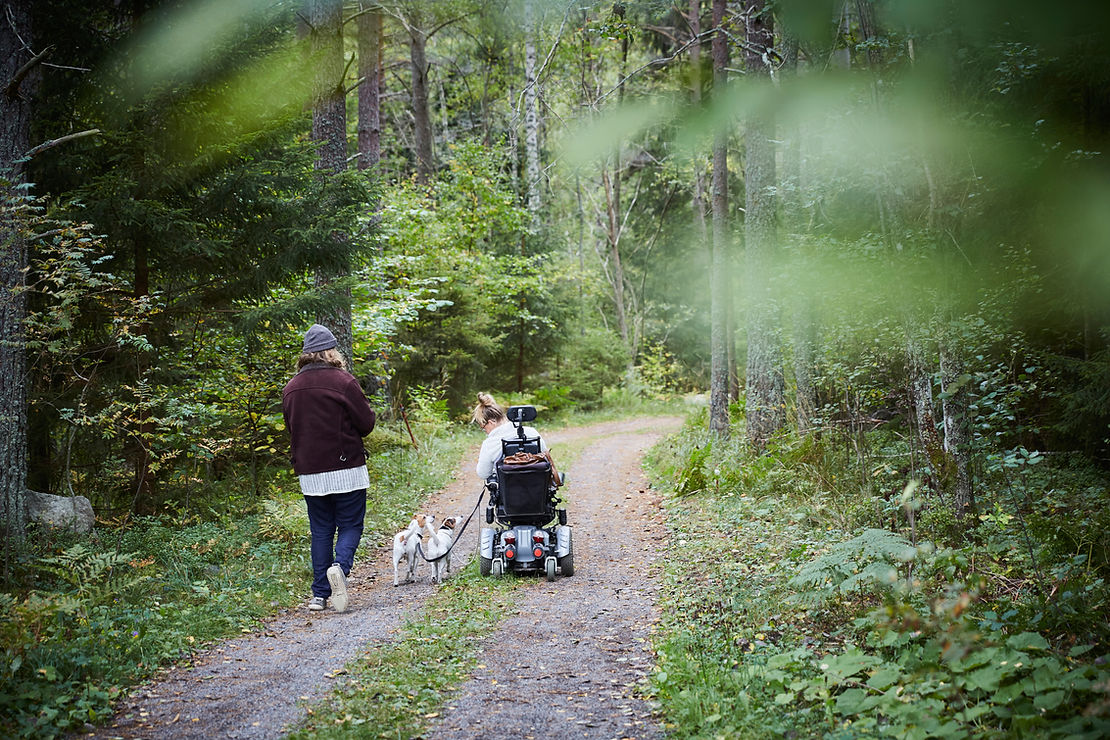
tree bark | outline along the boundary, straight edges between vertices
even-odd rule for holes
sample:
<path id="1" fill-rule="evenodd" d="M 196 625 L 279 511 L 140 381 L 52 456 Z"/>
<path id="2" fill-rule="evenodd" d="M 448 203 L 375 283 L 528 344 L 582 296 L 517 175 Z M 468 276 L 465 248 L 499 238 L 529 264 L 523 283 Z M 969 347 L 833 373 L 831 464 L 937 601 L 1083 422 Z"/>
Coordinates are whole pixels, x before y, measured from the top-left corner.
<path id="1" fill-rule="evenodd" d="M 36 85 L 34 72 L 17 81 L 16 75 L 34 55 L 31 51 L 31 0 L 14 0 L 5 3 L 7 13 L 0 17 L 0 83 L 6 88 L 0 95 L 0 185 L 4 202 L 0 211 L 0 359 L 0 510 L 4 539 L 4 572 L 6 577 L 11 557 L 9 548 L 13 538 L 21 534 L 26 520 L 25 492 L 27 469 L 27 382 L 23 320 L 25 316 L 24 277 L 28 257 L 26 242 L 18 226 L 17 214 L 10 206 L 19 193 L 14 187 L 23 181 L 23 166 L 18 162 L 30 148 L 31 99 Z"/>
<path id="2" fill-rule="evenodd" d="M 952 505 L 957 521 L 963 523 L 973 504 L 973 493 L 971 483 L 971 449 L 969 391 L 961 379 L 964 374 L 964 366 L 957 347 L 951 336 L 945 335 L 940 344 L 940 367 L 943 391 L 942 406 L 945 451 L 950 458 L 953 470 L 949 486 L 952 492 Z"/>
<path id="3" fill-rule="evenodd" d="M 531 225 L 533 232 L 540 227 L 541 193 L 541 174 L 539 140 L 539 130 L 540 124 L 538 107 L 539 95 L 538 81 L 536 77 L 537 56 L 536 45 L 536 25 L 532 0 L 525 0 L 524 8 L 525 76 L 525 85 L 523 93 L 524 107 L 524 122 L 526 205 L 531 217 Z"/>
<path id="4" fill-rule="evenodd" d="M 729 249 L 728 195 L 727 188 L 727 158 L 728 128 L 722 125 L 715 133 L 712 157 L 712 217 L 713 233 L 710 272 L 711 314 L 710 432 L 725 440 L 729 435 L 728 386 L 729 367 L 726 340 L 727 320 L 726 316 L 727 256 Z M 727 70 L 729 55 L 726 35 L 721 31 L 714 35 L 711 46 L 713 61 L 713 90 L 715 96 L 722 96 L 727 85 Z M 713 24 L 720 29 L 725 20 L 726 0 L 713 0 Z"/>
<path id="5" fill-rule="evenodd" d="M 376 4 L 370 8 L 364 8 L 357 20 L 359 72 L 358 101 L 358 169 L 363 170 L 374 167 L 380 162 L 380 125 L 382 70 L 382 12 Z"/>
<path id="6" fill-rule="evenodd" d="M 414 143 L 417 179 L 424 183 L 429 182 L 435 170 L 427 84 L 428 65 L 426 59 L 427 35 L 417 24 L 408 25 L 411 73 L 411 105 L 414 122 Z"/>
<path id="7" fill-rule="evenodd" d="M 613 294 L 616 320 L 623 344 L 629 347 L 629 335 L 624 288 L 624 275 L 620 249 L 621 225 L 619 195 L 619 189 L 614 180 L 619 181 L 619 170 L 614 178 L 610 177 L 608 166 L 602 166 L 602 185 L 606 200 L 606 236 L 608 244 L 610 265 L 610 281 Z"/>
<path id="8" fill-rule="evenodd" d="M 319 146 L 315 168 L 322 178 L 332 177 L 346 169 L 346 122 L 342 20 L 342 0 L 309 0 L 309 24 L 311 28 L 311 42 L 312 58 L 316 71 L 314 86 L 313 117 L 311 137 Z M 335 334 L 339 350 L 351 368 L 353 360 L 353 337 L 350 290 L 344 288 L 333 309 L 317 316 L 317 322 L 326 326 Z M 323 289 L 347 275 L 316 271 L 315 282 L 317 287 Z M 334 233 L 331 238 L 338 244 L 345 237 Z"/>
<path id="9" fill-rule="evenodd" d="M 747 409 L 747 430 L 750 443 L 758 450 L 763 450 L 769 437 L 785 425 L 783 358 L 777 329 L 779 314 L 776 297 L 771 289 L 771 267 L 777 257 L 776 240 L 776 211 L 774 187 L 777 183 L 774 144 L 774 121 L 767 112 L 754 111 L 745 120 L 745 234 L 748 277 L 751 285 L 748 318 Z M 770 69 L 766 54 L 773 46 L 772 15 L 763 0 L 751 0 L 746 11 L 745 63 L 749 79 L 769 84 Z"/>

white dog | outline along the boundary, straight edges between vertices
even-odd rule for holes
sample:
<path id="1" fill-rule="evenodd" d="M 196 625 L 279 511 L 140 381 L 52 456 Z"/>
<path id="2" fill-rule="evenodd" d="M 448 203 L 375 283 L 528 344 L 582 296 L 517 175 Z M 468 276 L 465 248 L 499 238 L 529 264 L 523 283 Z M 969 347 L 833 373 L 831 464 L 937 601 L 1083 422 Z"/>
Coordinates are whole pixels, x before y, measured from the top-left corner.
<path id="1" fill-rule="evenodd" d="M 455 516 L 451 516 L 444 519 L 440 527 L 436 530 L 426 526 L 429 536 L 427 558 L 431 560 L 444 556 L 434 562 L 433 582 L 442 582 L 443 578 L 450 572 L 450 549 L 452 544 L 454 530 L 459 518 Z"/>
<path id="2" fill-rule="evenodd" d="M 407 565 L 407 575 L 406 582 L 414 581 L 417 564 L 417 548 L 421 541 L 423 531 L 434 524 L 434 515 L 416 514 L 406 529 L 396 534 L 393 539 L 393 555 L 394 585 L 399 586 L 399 570 L 401 562 L 405 561 Z"/>

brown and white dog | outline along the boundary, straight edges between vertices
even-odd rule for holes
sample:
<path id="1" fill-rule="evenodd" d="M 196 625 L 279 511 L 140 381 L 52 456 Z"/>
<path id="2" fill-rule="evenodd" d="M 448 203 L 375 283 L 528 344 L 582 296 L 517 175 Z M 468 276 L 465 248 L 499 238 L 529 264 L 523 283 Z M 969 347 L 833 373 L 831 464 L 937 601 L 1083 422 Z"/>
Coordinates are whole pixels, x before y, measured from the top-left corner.
<path id="1" fill-rule="evenodd" d="M 418 559 L 417 548 L 421 541 L 423 531 L 434 526 L 434 515 L 417 514 L 410 522 L 407 528 L 396 534 L 393 539 L 393 555 L 394 585 L 399 586 L 399 577 L 400 565 L 403 560 L 407 565 L 407 573 L 406 582 L 411 582 L 415 579 L 415 575 Z"/>
<path id="2" fill-rule="evenodd" d="M 459 520 L 458 516 L 450 516 L 445 518 L 437 530 L 426 526 L 429 536 L 427 558 L 431 560 L 444 556 L 432 564 L 434 568 L 433 582 L 442 582 L 443 578 L 450 572 L 450 551 L 454 536 L 454 530 Z"/>

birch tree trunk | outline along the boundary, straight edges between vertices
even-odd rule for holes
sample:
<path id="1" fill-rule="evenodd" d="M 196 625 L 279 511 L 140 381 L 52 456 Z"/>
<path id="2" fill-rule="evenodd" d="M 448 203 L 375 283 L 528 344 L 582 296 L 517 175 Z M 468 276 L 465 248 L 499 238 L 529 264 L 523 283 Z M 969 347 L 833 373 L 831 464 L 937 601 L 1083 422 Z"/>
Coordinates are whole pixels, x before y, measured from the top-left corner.
<path id="1" fill-rule="evenodd" d="M 316 70 L 314 86 L 313 116 L 311 137 L 319 146 L 315 167 L 321 177 L 332 177 L 346 169 L 346 122 L 342 20 L 342 0 L 310 0 L 308 17 L 311 30 L 312 59 Z M 317 321 L 332 330 L 338 342 L 338 348 L 351 368 L 353 357 L 353 337 L 350 290 L 344 288 L 334 309 L 317 317 Z M 316 287 L 323 288 L 348 275 L 318 271 L 315 277 Z M 337 242 L 345 237 L 334 233 L 331 238 Z"/>
<path id="2" fill-rule="evenodd" d="M 0 94 L 0 185 L 5 203 L 0 215 L 0 360 L 0 510 L 4 539 L 4 569 L 6 577 L 11 556 L 10 547 L 13 538 L 21 534 L 25 523 L 25 509 L 27 412 L 24 320 L 25 302 L 22 290 L 27 259 L 26 244 L 18 228 L 14 211 L 7 207 L 9 198 L 16 197 L 15 185 L 22 181 L 22 168 L 17 162 L 30 148 L 29 134 L 31 85 L 29 80 L 15 81 L 16 73 L 34 56 L 22 43 L 31 44 L 30 0 L 6 3 L 7 13 L 0 23 L 0 84 L 5 88 L 14 83 L 9 94 Z"/>
<path id="3" fill-rule="evenodd" d="M 725 440 L 729 435 L 728 390 L 728 354 L 726 344 L 726 325 L 727 255 L 729 248 L 728 200 L 727 185 L 727 154 L 728 130 L 723 124 L 715 133 L 712 157 L 712 215 L 713 233 L 710 272 L 711 312 L 710 432 Z M 711 46 L 713 61 L 713 88 L 715 97 L 723 95 L 727 84 L 728 47 L 726 34 L 719 31 L 714 35 Z M 726 0 L 713 0 L 713 24 L 719 30 L 725 20 Z"/>
<path id="4" fill-rule="evenodd" d="M 531 217 L 531 228 L 534 232 L 540 227 L 541 195 L 541 174 L 539 140 L 539 129 L 540 125 L 538 107 L 539 95 L 538 82 L 536 78 L 537 57 L 536 44 L 536 26 L 532 0 L 525 0 L 524 8 L 525 76 L 525 85 L 523 93 L 524 107 L 524 122 L 526 205 Z"/>
<path id="5" fill-rule="evenodd" d="M 774 144 L 775 134 L 773 121 L 768 113 L 755 111 L 745 120 L 745 239 L 749 282 L 747 393 L 747 429 L 749 441 L 758 450 L 763 450 L 769 437 L 785 425 L 783 360 L 778 332 L 779 313 L 776 298 L 771 288 L 771 267 L 777 257 L 776 240 L 776 211 L 774 190 L 777 183 Z M 763 0 L 751 0 L 746 11 L 745 64 L 749 78 L 770 84 L 770 70 L 767 55 L 773 44 L 772 15 Z"/>

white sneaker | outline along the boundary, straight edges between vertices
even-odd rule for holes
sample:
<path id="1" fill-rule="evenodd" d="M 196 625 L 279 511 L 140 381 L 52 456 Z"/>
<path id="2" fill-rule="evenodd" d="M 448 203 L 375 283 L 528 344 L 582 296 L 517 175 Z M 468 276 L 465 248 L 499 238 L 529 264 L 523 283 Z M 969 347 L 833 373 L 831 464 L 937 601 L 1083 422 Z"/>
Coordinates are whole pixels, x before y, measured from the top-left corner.
<path id="1" fill-rule="evenodd" d="M 325 610 L 327 601 L 324 597 L 313 597 L 308 604 L 308 609 L 314 611 Z"/>
<path id="2" fill-rule="evenodd" d="M 334 563 L 327 571 L 327 576 L 332 589 L 332 593 L 331 597 L 332 607 L 338 612 L 342 612 L 346 610 L 348 604 L 347 591 L 347 581 L 341 567 L 338 563 Z"/>

